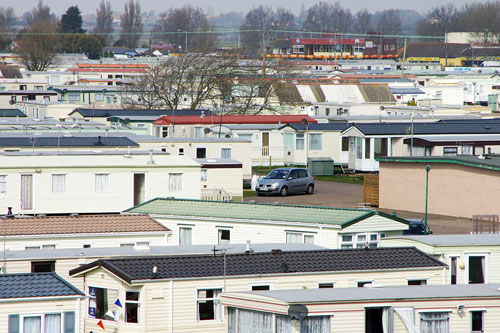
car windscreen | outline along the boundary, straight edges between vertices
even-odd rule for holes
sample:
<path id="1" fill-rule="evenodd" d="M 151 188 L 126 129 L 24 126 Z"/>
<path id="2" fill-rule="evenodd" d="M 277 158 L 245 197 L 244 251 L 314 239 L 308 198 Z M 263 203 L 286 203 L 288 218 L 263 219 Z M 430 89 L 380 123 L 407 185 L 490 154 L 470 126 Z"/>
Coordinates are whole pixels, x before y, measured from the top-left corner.
<path id="1" fill-rule="evenodd" d="M 284 170 L 273 170 L 265 177 L 263 178 L 268 179 L 286 179 L 288 175 L 288 171 Z"/>

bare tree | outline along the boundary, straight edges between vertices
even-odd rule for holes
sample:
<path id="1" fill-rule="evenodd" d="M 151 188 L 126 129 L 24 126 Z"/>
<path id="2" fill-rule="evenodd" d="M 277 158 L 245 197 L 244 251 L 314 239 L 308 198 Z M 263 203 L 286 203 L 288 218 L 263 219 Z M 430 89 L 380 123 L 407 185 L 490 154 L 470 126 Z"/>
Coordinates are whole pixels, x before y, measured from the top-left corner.
<path id="1" fill-rule="evenodd" d="M 349 9 L 343 8 L 339 2 L 332 4 L 324 2 L 318 2 L 309 9 L 303 24 L 303 29 L 310 31 L 329 32 L 347 32 L 352 23 L 352 15 Z"/>
<path id="2" fill-rule="evenodd" d="M 39 21 L 49 21 L 54 20 L 54 15 L 50 13 L 50 7 L 45 5 L 44 5 L 42 0 L 39 0 L 38 4 L 31 11 L 26 14 L 24 18 L 28 24 L 29 25 L 31 26 L 34 22 Z"/>
<path id="3" fill-rule="evenodd" d="M 24 31 L 20 33 L 20 38 L 17 42 L 17 46 L 15 52 L 22 57 L 22 61 L 28 70 L 33 71 L 43 71 L 54 61 L 59 47 L 60 41 L 58 34 L 57 24 L 53 21 L 49 20 L 36 20 Z"/>
<path id="4" fill-rule="evenodd" d="M 121 23 L 120 42 L 124 45 L 130 48 L 135 48 L 138 44 L 143 28 L 141 13 L 141 8 L 138 1 L 134 3 L 134 0 L 129 0 L 125 5 L 124 12 L 121 16 Z"/>
<path id="5" fill-rule="evenodd" d="M 216 43 L 215 34 L 209 32 L 214 31 L 214 27 L 208 23 L 206 15 L 201 8 L 188 5 L 179 8 L 171 8 L 167 11 L 160 14 L 158 21 L 153 30 L 155 33 L 155 38 L 174 44 L 184 50 L 188 50 L 201 51 L 208 48 L 215 50 L 215 47 L 209 47 L 208 43 Z M 205 33 L 198 37 L 197 32 Z M 209 41 L 203 39 L 208 37 Z"/>
<path id="6" fill-rule="evenodd" d="M 399 35 L 401 32 L 401 28 L 402 24 L 400 16 L 397 10 L 392 9 L 388 9 L 383 11 L 378 24 L 378 30 L 384 34 L 393 35 Z"/>
<path id="7" fill-rule="evenodd" d="M 264 46 L 269 44 L 269 41 L 273 39 L 273 36 L 270 36 L 269 31 L 274 30 L 274 13 L 271 7 L 262 5 L 250 10 L 245 17 L 245 22 L 241 25 L 240 30 L 248 30 L 243 32 L 241 37 L 243 45 L 247 53 L 257 54 L 261 53 Z"/>
<path id="8" fill-rule="evenodd" d="M 421 35 L 444 36 L 447 31 L 462 31 L 463 27 L 459 23 L 460 19 L 459 18 L 460 16 L 459 11 L 455 5 L 450 3 L 450 4 L 441 5 L 433 8 L 427 12 L 424 18 L 417 23 L 417 32 Z"/>
<path id="9" fill-rule="evenodd" d="M 94 33 L 102 37 L 106 44 L 110 44 L 112 39 L 113 27 L 112 25 L 113 21 L 113 17 L 110 3 L 108 0 L 105 4 L 104 0 L 101 0 L 100 4 L 96 11 L 96 25 L 94 29 Z"/>
<path id="10" fill-rule="evenodd" d="M 273 29 L 276 30 L 280 30 L 283 32 L 278 32 L 275 37 L 282 38 L 291 33 L 286 31 L 293 31 L 297 29 L 297 25 L 296 23 L 294 14 L 289 10 L 282 7 L 279 7 L 276 11 Z"/>
<path id="11" fill-rule="evenodd" d="M 6 49 L 10 43 L 12 39 L 13 27 L 15 23 L 15 18 L 14 9 L 11 7 L 3 8 L 5 7 L 0 7 L 0 49 Z"/>
<path id="12" fill-rule="evenodd" d="M 222 75 L 232 71 L 236 63 L 236 59 L 232 57 L 219 57 L 196 54 L 189 54 L 184 56 L 172 57 L 154 66 L 146 73 L 131 84 L 126 90 L 128 94 L 136 96 L 127 101 L 126 105 L 132 107 L 165 108 L 176 110 L 184 107 L 188 107 L 194 109 L 210 105 L 212 100 L 218 96 L 218 83 Z"/>
<path id="13" fill-rule="evenodd" d="M 366 10 L 368 9 L 364 8 L 360 10 L 356 13 L 355 33 L 356 32 L 361 34 L 365 34 L 371 30 L 371 14 Z"/>

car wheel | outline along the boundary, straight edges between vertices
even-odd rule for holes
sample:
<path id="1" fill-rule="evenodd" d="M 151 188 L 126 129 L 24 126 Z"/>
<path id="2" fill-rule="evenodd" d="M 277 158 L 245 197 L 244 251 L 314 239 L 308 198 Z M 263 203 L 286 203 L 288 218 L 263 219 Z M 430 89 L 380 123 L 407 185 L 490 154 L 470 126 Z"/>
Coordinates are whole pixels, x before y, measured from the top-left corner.
<path id="1" fill-rule="evenodd" d="M 288 194 L 288 190 L 286 186 L 283 186 L 280 191 L 280 195 L 283 197 L 287 196 Z"/>
<path id="2" fill-rule="evenodd" d="M 311 184 L 309 184 L 306 190 L 306 193 L 309 194 L 313 194 L 314 190 L 314 186 Z"/>

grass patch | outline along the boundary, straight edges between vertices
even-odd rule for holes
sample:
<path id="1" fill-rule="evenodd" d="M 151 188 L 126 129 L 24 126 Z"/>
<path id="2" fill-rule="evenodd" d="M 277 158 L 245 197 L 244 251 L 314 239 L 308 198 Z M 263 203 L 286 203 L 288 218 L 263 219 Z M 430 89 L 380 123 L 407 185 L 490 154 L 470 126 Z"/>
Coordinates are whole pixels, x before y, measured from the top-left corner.
<path id="1" fill-rule="evenodd" d="M 243 196 L 244 198 L 247 197 L 252 197 L 257 196 L 257 192 L 255 191 L 248 190 L 244 190 L 243 192 Z"/>
<path id="2" fill-rule="evenodd" d="M 353 175 L 335 174 L 337 175 L 329 176 L 314 176 L 315 181 L 316 180 L 323 181 L 328 181 L 344 183 L 353 184 L 363 185 L 363 181 L 364 181 L 363 175 Z"/>

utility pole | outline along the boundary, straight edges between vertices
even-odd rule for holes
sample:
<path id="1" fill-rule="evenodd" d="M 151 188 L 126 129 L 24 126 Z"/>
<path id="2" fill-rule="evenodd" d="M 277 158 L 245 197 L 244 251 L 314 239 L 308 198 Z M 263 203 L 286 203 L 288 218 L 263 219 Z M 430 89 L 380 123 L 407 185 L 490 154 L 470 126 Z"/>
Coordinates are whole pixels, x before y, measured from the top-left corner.
<path id="1" fill-rule="evenodd" d="M 405 39 L 404 42 L 403 59 L 403 61 L 401 69 L 401 78 L 404 78 L 404 71 L 406 55 L 407 43 L 407 39 Z"/>
<path id="2" fill-rule="evenodd" d="M 263 66 L 263 77 L 265 77 L 266 73 L 266 54 L 265 47 L 266 49 L 265 42 L 265 31 L 263 28 L 262 33 L 262 48 Z"/>

